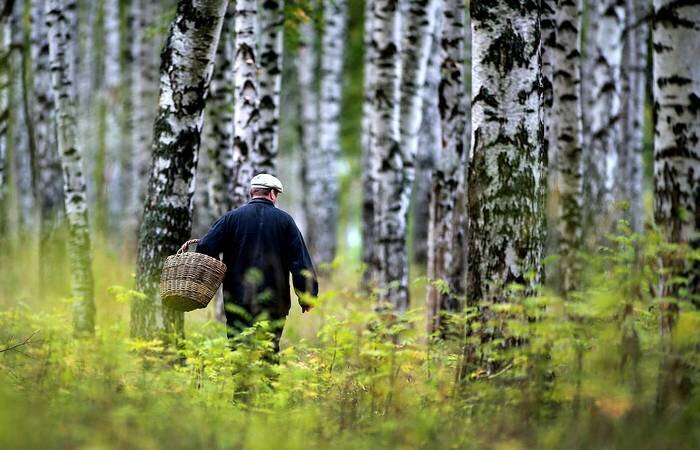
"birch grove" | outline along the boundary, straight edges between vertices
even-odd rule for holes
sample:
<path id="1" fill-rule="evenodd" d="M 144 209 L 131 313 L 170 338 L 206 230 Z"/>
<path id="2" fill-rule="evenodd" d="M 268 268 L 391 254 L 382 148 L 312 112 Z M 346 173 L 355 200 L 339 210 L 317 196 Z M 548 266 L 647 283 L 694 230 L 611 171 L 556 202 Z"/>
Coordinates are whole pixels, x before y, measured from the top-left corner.
<path id="1" fill-rule="evenodd" d="M 164 257 L 175 252 L 190 236 L 192 221 L 192 201 L 204 107 L 213 70 L 217 47 L 227 4 L 226 0 L 181 0 L 164 49 L 161 68 L 159 108 L 154 127 L 152 167 L 139 237 L 136 288 L 145 295 L 132 301 L 131 318 L 131 334 L 135 337 L 147 338 L 161 333 L 180 334 L 184 333 L 183 313 L 164 307 L 157 295 L 160 273 Z"/>
<path id="2" fill-rule="evenodd" d="M 48 0 L 46 18 L 48 28 L 49 60 L 51 75 L 51 82 L 54 98 L 58 148 L 62 167 L 64 187 L 64 203 L 70 234 L 68 249 L 72 276 L 73 326 L 75 334 L 90 334 L 94 333 L 95 319 L 94 290 L 91 262 L 91 248 L 88 219 L 85 176 L 84 176 L 82 156 L 76 138 L 77 127 L 76 122 L 74 78 L 75 74 L 71 59 L 75 53 L 75 43 L 74 28 L 71 28 L 70 13 L 67 0 Z"/>

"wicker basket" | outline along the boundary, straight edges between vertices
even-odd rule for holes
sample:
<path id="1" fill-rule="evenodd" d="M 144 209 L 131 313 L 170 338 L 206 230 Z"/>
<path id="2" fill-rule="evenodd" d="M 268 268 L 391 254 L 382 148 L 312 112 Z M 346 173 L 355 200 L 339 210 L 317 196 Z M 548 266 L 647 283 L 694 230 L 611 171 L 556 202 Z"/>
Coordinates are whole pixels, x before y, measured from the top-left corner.
<path id="1" fill-rule="evenodd" d="M 217 259 L 200 253 L 186 251 L 189 245 L 198 243 L 198 238 L 186 242 L 178 251 L 176 255 L 169 256 L 165 261 L 162 272 L 160 286 L 160 294 L 163 304 L 178 311 L 190 311 L 200 308 L 205 308 L 216 293 L 224 278 L 227 269 L 225 264 Z"/>

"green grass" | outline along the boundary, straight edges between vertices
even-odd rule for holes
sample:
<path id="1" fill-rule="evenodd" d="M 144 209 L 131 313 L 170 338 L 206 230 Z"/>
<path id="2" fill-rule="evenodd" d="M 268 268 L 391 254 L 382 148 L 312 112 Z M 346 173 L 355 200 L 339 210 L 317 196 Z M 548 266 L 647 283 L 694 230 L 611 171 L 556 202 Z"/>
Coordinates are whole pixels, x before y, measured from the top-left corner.
<path id="1" fill-rule="evenodd" d="M 7 257 L 18 264 L 3 266 L 0 293 L 0 350 L 32 336 L 28 344 L 0 353 L 0 449 L 66 448 L 113 449 L 153 448 L 290 449 L 326 448 L 341 449 L 491 448 L 496 449 L 565 448 L 698 448 L 700 444 L 700 397 L 694 389 L 661 413 L 655 410 L 661 352 L 657 328 L 659 303 L 650 289 L 658 280 L 657 254 L 669 248 L 649 237 L 622 235 L 612 240 L 609 247 L 586 259 L 585 288 L 566 301 L 543 289 L 537 297 L 525 298 L 514 288 L 508 302 L 494 307 L 491 321 L 473 321 L 474 308 L 453 323 L 471 322 L 471 338 L 427 343 L 422 308 L 413 309 L 401 321 L 387 322 L 373 313 L 373 300 L 355 290 L 357 271 L 346 265 L 339 266 L 312 313 L 303 316 L 294 305 L 285 331 L 281 365 L 270 365 L 261 357 L 270 344 L 264 323 L 252 329 L 230 350 L 222 325 L 212 321 L 210 310 L 188 313 L 186 336 L 174 349 L 156 341 L 130 340 L 128 334 L 128 305 L 112 286 L 131 287 L 133 269 L 129 253 L 109 251 L 98 242 L 94 261 L 97 287 L 98 327 L 95 338 L 77 340 L 72 337 L 69 302 L 45 287 L 40 298 L 32 245 Z M 672 341 L 676 354 L 684 363 L 682 375 L 697 386 L 700 314 L 681 297 L 681 315 Z M 620 367 L 623 333 L 636 333 L 640 343 L 639 364 Z M 461 383 L 455 377 L 466 343 L 476 348 L 476 357 Z M 475 337 L 497 328 L 504 331 L 500 338 L 482 343 Z M 426 283 L 418 280 L 411 286 L 417 307 Z M 632 305 L 632 313 L 622 322 L 621 311 L 624 303 Z"/>

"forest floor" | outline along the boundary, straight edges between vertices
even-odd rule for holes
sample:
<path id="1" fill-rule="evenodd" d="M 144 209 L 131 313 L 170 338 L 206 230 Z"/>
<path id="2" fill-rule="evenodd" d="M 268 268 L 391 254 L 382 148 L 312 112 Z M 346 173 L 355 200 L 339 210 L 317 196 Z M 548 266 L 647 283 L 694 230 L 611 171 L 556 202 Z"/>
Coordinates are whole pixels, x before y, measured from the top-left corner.
<path id="1" fill-rule="evenodd" d="M 98 243 L 94 261 L 99 325 L 94 339 L 73 339 L 69 304 L 64 291 L 48 289 L 33 271 L 38 262 L 30 246 L 11 255 L 16 263 L 2 270 L 0 302 L 0 448 L 178 449 L 182 448 L 293 449 L 323 448 L 344 449 L 488 448 L 499 449 L 560 448 L 682 449 L 700 448 L 700 397 L 694 389 L 658 409 L 659 368 L 663 360 L 658 335 L 658 303 L 646 287 L 654 273 L 649 267 L 631 271 L 634 238 L 624 238 L 589 262 L 585 289 L 566 302 L 543 289 L 537 297 L 524 297 L 514 288 L 511 301 L 499 305 L 493 320 L 473 327 L 507 329 L 501 337 L 484 343 L 452 334 L 445 340 L 428 340 L 424 333 L 423 308 L 413 309 L 399 322 L 386 323 L 373 312 L 372 299 L 356 291 L 357 270 L 341 263 L 332 280 L 326 280 L 318 307 L 304 316 L 294 305 L 284 337 L 280 365 L 271 365 L 261 356 L 270 343 L 264 324 L 249 330 L 232 351 L 210 309 L 187 314 L 186 337 L 175 348 L 158 341 L 138 341 L 128 338 L 129 292 L 134 269 L 129 255 L 108 251 Z M 673 340 L 677 355 L 685 361 L 683 379 L 697 386 L 700 314 L 683 306 Z M 477 359 L 457 382 L 466 349 L 476 348 Z M 415 299 L 421 299 L 427 282 L 419 278 L 412 284 Z M 632 313 L 620 320 L 621 304 L 632 304 Z M 632 354 L 625 348 L 634 335 L 640 345 Z"/>

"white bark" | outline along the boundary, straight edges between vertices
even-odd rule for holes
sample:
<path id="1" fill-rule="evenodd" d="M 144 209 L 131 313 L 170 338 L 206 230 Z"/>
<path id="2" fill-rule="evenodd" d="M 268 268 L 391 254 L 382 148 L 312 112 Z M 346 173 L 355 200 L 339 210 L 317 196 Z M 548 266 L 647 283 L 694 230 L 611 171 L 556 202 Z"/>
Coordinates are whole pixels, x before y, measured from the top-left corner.
<path id="1" fill-rule="evenodd" d="M 645 112 L 647 72 L 647 50 L 649 31 L 646 16 L 650 12 L 646 0 L 626 0 L 626 30 L 624 43 L 622 69 L 622 97 L 620 153 L 616 176 L 617 185 L 615 190 L 618 201 L 624 201 L 629 204 L 624 216 L 628 221 L 633 231 L 642 233 L 644 215 L 642 184 L 643 166 L 642 155 L 644 143 L 643 129 Z"/>
<path id="2" fill-rule="evenodd" d="M 430 244 L 429 236 L 430 218 L 430 200 L 432 188 L 432 173 L 441 150 L 442 142 L 442 134 L 438 101 L 438 91 L 441 75 L 441 53 L 442 7 L 440 1 L 434 11 L 435 17 L 435 23 L 431 31 L 431 44 L 423 93 L 423 110 L 420 129 L 418 133 L 418 145 L 416 159 L 416 173 L 412 195 L 413 225 L 413 256 L 415 263 L 427 264 Z"/>
<path id="3" fill-rule="evenodd" d="M 590 106 L 590 141 L 585 158 L 586 176 L 584 183 L 584 226 L 592 233 L 596 231 L 604 233 L 610 229 L 613 210 L 613 193 L 615 169 L 617 162 L 617 146 L 620 134 L 620 90 L 621 86 L 620 75 L 622 56 L 622 41 L 625 19 L 624 0 L 601 0 L 595 4 L 595 21 L 591 23 L 592 46 L 589 50 L 593 66 L 592 71 L 591 94 L 592 102 Z"/>
<path id="4" fill-rule="evenodd" d="M 442 60 L 439 93 L 439 102 L 442 136 L 442 146 L 433 175 L 431 199 L 429 241 L 430 245 L 428 275 L 430 279 L 446 281 L 449 293 L 441 294 L 434 284 L 428 288 L 428 330 L 432 332 L 444 326 L 440 311 L 451 312 L 461 311 L 463 301 L 466 263 L 464 245 L 466 197 L 466 169 L 468 162 L 468 152 L 466 148 L 468 113 L 468 102 L 465 97 L 466 87 L 464 68 L 464 26 L 465 14 L 463 2 L 456 0 L 447 0 L 444 5 L 441 45 Z"/>
<path id="5" fill-rule="evenodd" d="M 580 36 L 582 6 L 580 0 L 560 1 L 555 17 L 557 33 L 555 46 L 547 49 L 553 51 L 554 70 L 553 83 L 553 104 L 551 120 L 554 139 L 552 142 L 554 158 L 550 158 L 550 172 L 556 173 L 555 178 L 559 195 L 557 224 L 558 228 L 558 253 L 561 259 L 559 274 L 560 289 L 564 292 L 569 292 L 576 287 L 575 278 L 580 269 L 576 263 L 576 253 L 579 249 L 582 235 L 581 221 L 582 217 L 582 119 L 580 88 L 581 73 Z"/>
<path id="6" fill-rule="evenodd" d="M 51 74 L 49 68 L 49 50 L 45 16 L 46 0 L 32 0 L 30 5 L 31 41 L 31 49 L 33 80 L 32 120 L 34 125 L 34 136 L 37 160 L 39 192 L 39 228 L 40 250 L 45 257 L 41 258 L 39 270 L 42 280 L 51 280 L 49 273 L 57 273 L 57 261 L 53 259 L 51 250 L 57 243 L 56 234 L 63 220 L 63 192 L 61 168 L 56 143 L 56 128 L 54 98 L 51 86 Z"/>
<path id="7" fill-rule="evenodd" d="M 364 267 L 362 283 L 366 289 L 374 282 L 376 275 L 375 224 L 376 170 L 373 152 L 372 139 L 373 113 L 373 89 L 375 80 L 376 48 L 372 40 L 373 32 L 374 0 L 365 0 L 364 9 L 363 70 L 364 68 L 361 141 L 362 153 L 362 260 Z"/>
<path id="8" fill-rule="evenodd" d="M 257 75 L 258 65 L 257 60 L 256 39 L 257 5 L 255 0 L 241 0 L 235 2 L 235 40 L 236 46 L 234 64 L 234 106 L 235 116 L 234 136 L 233 207 L 242 206 L 248 199 L 248 193 L 250 181 L 258 169 L 259 158 L 257 154 L 257 136 L 260 113 L 258 107 L 259 89 Z"/>
<path id="9" fill-rule="evenodd" d="M 77 146 L 74 86 L 74 74 L 71 70 L 70 59 L 75 53 L 75 39 L 69 18 L 66 0 L 49 0 L 47 14 L 50 66 L 55 104 L 59 153 L 63 170 L 65 210 L 70 231 L 69 250 L 72 280 L 72 292 L 74 304 L 73 326 L 76 334 L 94 333 L 95 308 L 93 296 L 94 291 L 90 251 L 91 253 L 87 208 L 86 187 L 81 154 Z"/>
<path id="10" fill-rule="evenodd" d="M 131 332 L 134 337 L 149 337 L 161 332 L 182 334 L 183 330 L 184 314 L 163 307 L 157 295 L 157 289 L 163 261 L 167 255 L 174 254 L 182 243 L 189 239 L 192 225 L 192 201 L 195 184 L 195 176 L 205 102 L 213 70 L 216 51 L 227 4 L 227 0 L 181 0 L 162 55 L 159 108 L 154 126 L 153 159 L 148 191 L 140 233 L 136 282 L 137 289 L 146 294 L 146 299 L 132 301 Z"/>
<path id="11" fill-rule="evenodd" d="M 121 52 L 119 25 L 119 0 L 105 0 L 104 7 L 104 82 L 102 88 L 102 99 L 106 113 L 105 128 L 106 168 L 105 166 L 106 178 L 105 183 L 108 194 L 107 214 L 107 224 L 112 231 L 119 229 L 124 214 L 125 198 L 125 189 L 122 162 L 124 158 L 123 154 L 125 149 L 122 144 L 123 134 L 121 117 L 123 113 L 122 106 L 121 85 L 121 66 L 120 62 Z"/>
<path id="12" fill-rule="evenodd" d="M 400 56 L 399 49 L 400 29 L 398 0 L 374 0 L 372 39 L 376 49 L 373 90 L 373 120 L 371 138 L 372 157 L 377 171 L 377 187 L 374 207 L 375 229 L 375 245 L 377 269 L 377 280 L 380 291 L 380 309 L 388 308 L 400 312 L 405 311 L 409 305 L 408 286 L 408 264 L 406 252 L 406 221 L 408 206 L 408 200 L 403 193 L 409 180 L 408 171 L 412 169 L 406 166 L 400 143 Z"/>
<path id="13" fill-rule="evenodd" d="M 697 57 L 700 53 L 700 5 L 666 0 L 654 0 L 654 6 L 656 19 L 653 36 L 654 41 L 653 86 L 655 118 L 654 149 L 654 166 L 655 198 L 654 209 L 655 221 L 668 241 L 673 243 L 688 244 L 695 250 L 700 246 L 698 238 L 698 222 L 700 203 L 700 66 L 697 62 Z M 689 294 L 697 294 L 700 289 L 700 280 L 697 261 L 693 266 L 686 267 L 685 275 L 689 277 Z M 669 291 L 677 290 L 677 286 L 669 286 Z"/>
<path id="14" fill-rule="evenodd" d="M 413 175 L 418 143 L 418 132 L 422 121 L 423 91 L 425 83 L 427 66 L 431 43 L 431 32 L 434 26 L 435 18 L 435 11 L 439 4 L 438 0 L 408 0 L 401 46 L 401 116 L 400 123 L 402 151 L 405 155 L 409 176 Z M 463 54 L 463 26 L 464 4 L 461 10 L 461 35 L 449 36 L 457 38 L 458 45 Z M 410 178 L 406 193 L 410 197 L 412 181 Z M 459 55 L 459 61 L 463 64 L 463 55 Z M 464 96 L 459 92 L 460 97 Z"/>
<path id="15" fill-rule="evenodd" d="M 156 36 L 148 36 L 148 30 L 156 24 L 159 10 L 156 2 L 145 0 L 131 0 L 131 6 L 133 17 L 131 35 L 131 46 L 132 64 L 131 69 L 132 87 L 130 92 L 132 105 L 131 162 L 129 178 L 131 183 L 128 204 L 130 227 L 134 230 L 138 225 L 143 207 L 146 191 L 151 155 L 152 133 L 152 126 L 157 104 L 157 76 L 160 57 L 161 40 Z"/>
<path id="16" fill-rule="evenodd" d="M 662 235 L 668 242 L 679 245 L 697 253 L 700 248 L 700 122 L 700 66 L 696 60 L 700 50 L 700 3 L 671 0 L 654 0 L 653 59 L 654 139 L 654 220 Z M 682 387 L 691 375 L 687 363 L 679 358 L 677 346 L 672 335 L 680 312 L 679 303 L 689 297 L 696 306 L 700 290 L 700 263 L 682 254 L 661 255 L 662 270 L 660 277 L 659 308 L 662 357 L 660 361 L 656 403 L 657 411 L 662 412 L 675 403 L 685 404 L 688 396 Z M 681 277 L 687 280 L 687 293 L 683 295 L 681 289 L 682 285 L 674 281 Z M 680 302 L 667 301 L 671 296 Z"/>
<path id="17" fill-rule="evenodd" d="M 312 256 L 317 263 L 331 263 L 335 257 L 336 250 L 339 195 L 338 172 L 337 165 L 341 158 L 340 135 L 340 122 L 344 50 L 346 38 L 347 6 L 346 0 L 324 0 L 324 27 L 321 38 L 318 146 L 309 149 L 307 172 L 310 190 L 306 193 L 315 203 L 315 213 L 309 217 L 309 243 Z"/>
<path id="18" fill-rule="evenodd" d="M 471 7 L 472 39 L 472 134 L 468 191 L 469 207 L 467 249 L 469 260 L 467 287 L 469 301 L 501 301 L 504 297 L 503 288 L 512 283 L 520 284 L 530 291 L 541 278 L 544 234 L 543 221 L 545 169 L 542 139 L 541 97 L 539 88 L 541 67 L 538 11 L 533 8 L 522 8 L 506 0 L 497 0 L 488 6 Z"/>
<path id="19" fill-rule="evenodd" d="M 305 235 L 311 245 L 313 233 L 312 228 L 313 217 L 316 213 L 315 207 L 316 203 L 309 193 L 311 192 L 311 182 L 309 170 L 309 159 L 318 147 L 318 116 L 317 73 L 317 60 L 316 45 L 318 33 L 316 23 L 311 19 L 300 23 L 299 28 L 299 47 L 296 59 L 296 68 L 299 87 L 299 129 L 301 152 L 301 177 L 303 194 L 302 199 L 302 206 L 304 213 Z"/>
<path id="20" fill-rule="evenodd" d="M 207 182 L 208 199 L 209 203 L 206 216 L 211 223 L 232 208 L 232 185 L 231 180 L 233 172 L 233 144 L 234 122 L 233 96 L 234 80 L 233 62 L 235 41 L 233 33 L 234 17 L 233 4 L 227 10 L 223 25 L 217 53 L 217 59 L 210 89 L 210 97 L 207 103 L 207 122 L 205 126 L 207 130 L 206 140 L 209 175 Z"/>
<path id="21" fill-rule="evenodd" d="M 6 224 L 7 194 L 7 170 L 6 166 L 8 151 L 8 121 L 9 117 L 10 75 L 11 43 L 12 38 L 11 31 L 9 24 L 10 11 L 0 11 L 0 233 L 4 233 Z"/>
<path id="22" fill-rule="evenodd" d="M 284 0 L 263 0 L 261 4 L 260 17 L 260 34 L 259 107 L 260 117 L 258 131 L 257 151 L 261 156 L 259 170 L 266 173 L 276 173 L 276 159 L 279 149 L 279 133 L 280 93 L 282 78 L 283 37 L 284 15 Z"/>

